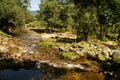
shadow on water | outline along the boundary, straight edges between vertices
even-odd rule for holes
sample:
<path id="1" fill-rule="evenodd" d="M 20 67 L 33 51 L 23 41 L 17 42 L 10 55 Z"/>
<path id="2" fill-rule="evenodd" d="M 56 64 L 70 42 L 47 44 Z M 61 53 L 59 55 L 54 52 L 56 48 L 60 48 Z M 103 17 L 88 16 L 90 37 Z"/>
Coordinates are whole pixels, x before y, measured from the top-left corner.
<path id="1" fill-rule="evenodd" d="M 105 76 L 105 79 L 103 80 L 120 80 L 120 64 L 115 62 L 111 60 L 106 60 L 108 61 L 98 61 L 102 70 L 102 72 Z"/>
<path id="2" fill-rule="evenodd" d="M 0 72 L 0 80 L 39 80 L 41 76 L 42 77 L 44 75 L 41 71 L 37 70 L 35 70 L 29 69 L 31 70 L 23 69 L 22 68 L 16 71 L 11 69 L 6 69 Z"/>
<path id="3" fill-rule="evenodd" d="M 0 61 L 0 80 L 53 80 L 55 78 L 59 78 L 61 76 L 66 74 L 68 72 L 64 69 L 61 69 L 55 68 L 44 63 L 42 63 L 39 65 L 39 69 L 37 65 L 36 66 L 37 62 L 38 61 L 29 61 L 17 62 L 13 60 L 2 60 L 4 61 Z"/>

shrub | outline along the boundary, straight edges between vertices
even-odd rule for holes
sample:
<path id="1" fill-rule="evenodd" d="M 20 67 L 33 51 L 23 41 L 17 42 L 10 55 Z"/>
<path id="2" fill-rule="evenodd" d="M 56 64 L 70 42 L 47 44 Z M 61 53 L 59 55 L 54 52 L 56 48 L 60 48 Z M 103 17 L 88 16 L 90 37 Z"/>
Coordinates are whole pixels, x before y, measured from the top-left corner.
<path id="1" fill-rule="evenodd" d="M 34 21 L 30 23 L 29 26 L 30 27 L 35 28 L 36 27 L 40 27 L 41 25 L 39 21 Z"/>
<path id="2" fill-rule="evenodd" d="M 46 47 L 53 47 L 54 46 L 52 42 L 42 42 L 38 44 L 41 46 Z"/>

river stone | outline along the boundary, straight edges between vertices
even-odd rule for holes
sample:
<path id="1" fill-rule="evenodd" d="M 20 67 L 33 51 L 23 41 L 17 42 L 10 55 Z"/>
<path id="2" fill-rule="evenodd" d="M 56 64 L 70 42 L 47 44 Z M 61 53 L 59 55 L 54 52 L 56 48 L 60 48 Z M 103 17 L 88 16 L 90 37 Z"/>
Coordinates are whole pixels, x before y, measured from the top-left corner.
<path id="1" fill-rule="evenodd" d="M 76 52 L 77 48 L 70 47 L 70 51 Z"/>
<path id="2" fill-rule="evenodd" d="M 65 62 L 52 62 L 48 60 L 37 60 L 39 61 L 35 64 L 39 67 L 41 66 L 39 65 L 45 64 L 49 64 L 47 65 L 52 66 L 57 68 L 61 68 L 72 69 L 76 69 L 85 70 L 85 67 L 83 65 L 79 64 L 74 64 L 70 63 L 72 64 Z"/>
<path id="3" fill-rule="evenodd" d="M 89 43 L 83 41 L 83 42 L 78 43 L 78 44 L 80 48 L 89 49 L 90 48 Z"/>
<path id="4" fill-rule="evenodd" d="M 106 54 L 108 56 L 112 56 L 112 51 L 109 47 L 105 47 L 102 49 L 102 53 Z"/>
<path id="5" fill-rule="evenodd" d="M 76 43 L 77 44 L 72 44 L 72 47 L 75 48 L 82 48 L 81 45 Z"/>
<path id="6" fill-rule="evenodd" d="M 9 51 L 7 47 L 3 46 L 0 46 L 0 52 L 5 52 Z"/>
<path id="7" fill-rule="evenodd" d="M 98 53 L 96 50 L 89 49 L 91 50 L 87 51 L 87 55 L 91 56 L 92 57 L 96 57 Z"/>
<path id="8" fill-rule="evenodd" d="M 2 46 L 0 46 L 0 51 L 3 51 L 5 48 Z"/>
<path id="9" fill-rule="evenodd" d="M 28 53 L 32 54 L 35 52 L 31 51 Z"/>
<path id="10" fill-rule="evenodd" d="M 99 54 L 98 56 L 99 60 L 105 61 L 105 60 L 109 59 L 109 55 L 105 54 Z"/>
<path id="11" fill-rule="evenodd" d="M 60 45 L 59 50 L 67 52 L 70 51 L 68 50 L 70 49 L 65 46 L 61 46 Z"/>

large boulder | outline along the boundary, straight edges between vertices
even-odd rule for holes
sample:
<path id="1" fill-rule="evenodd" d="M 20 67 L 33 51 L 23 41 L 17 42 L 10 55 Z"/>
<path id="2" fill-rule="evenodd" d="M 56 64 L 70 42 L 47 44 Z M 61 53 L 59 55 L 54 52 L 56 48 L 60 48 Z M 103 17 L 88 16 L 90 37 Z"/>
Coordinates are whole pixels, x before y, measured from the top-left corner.
<path id="1" fill-rule="evenodd" d="M 98 56 L 100 60 L 104 60 L 111 59 L 110 56 L 112 56 L 112 50 L 108 47 L 103 47 L 101 52 L 102 53 L 98 55 Z"/>
<path id="2" fill-rule="evenodd" d="M 72 46 L 68 43 L 69 44 L 63 44 L 59 46 L 59 50 L 65 52 L 69 52 L 70 50 L 70 46 Z"/>
<path id="3" fill-rule="evenodd" d="M 104 45 L 98 44 L 90 44 L 90 48 L 87 50 L 86 51 L 88 55 L 92 57 L 96 57 L 100 60 L 104 60 L 111 59 L 112 54 L 113 54 L 112 50 L 108 47 Z"/>

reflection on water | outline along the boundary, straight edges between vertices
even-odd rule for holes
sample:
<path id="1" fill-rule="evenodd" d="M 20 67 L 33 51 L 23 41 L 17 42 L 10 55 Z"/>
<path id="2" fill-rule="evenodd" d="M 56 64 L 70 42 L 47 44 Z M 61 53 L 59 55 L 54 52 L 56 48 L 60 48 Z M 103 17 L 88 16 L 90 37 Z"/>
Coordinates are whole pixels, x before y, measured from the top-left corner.
<path id="1" fill-rule="evenodd" d="M 41 71 L 37 70 L 32 70 L 20 69 L 17 71 L 15 71 L 11 69 L 5 69 L 7 70 L 0 71 L 0 80 L 42 80 L 40 79 L 43 75 L 43 73 Z"/>

